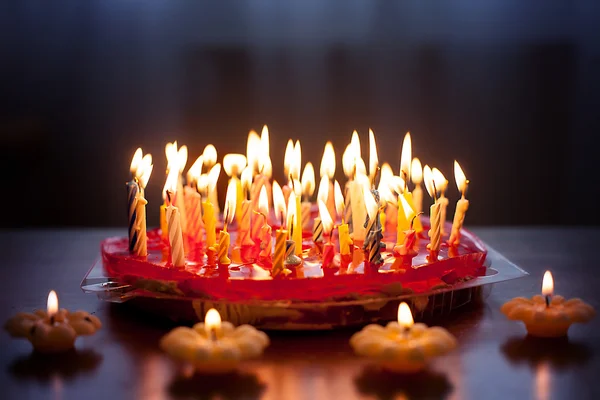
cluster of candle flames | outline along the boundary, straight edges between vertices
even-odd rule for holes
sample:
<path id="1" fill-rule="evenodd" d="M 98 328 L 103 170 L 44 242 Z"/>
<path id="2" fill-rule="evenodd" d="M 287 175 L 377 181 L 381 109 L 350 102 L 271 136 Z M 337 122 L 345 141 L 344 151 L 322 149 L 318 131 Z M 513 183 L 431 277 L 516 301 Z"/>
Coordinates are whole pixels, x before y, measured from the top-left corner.
<path id="1" fill-rule="evenodd" d="M 364 193 L 369 195 L 379 175 L 378 191 L 382 201 L 393 204 L 397 203 L 397 195 L 406 190 L 409 177 L 416 186 L 423 181 L 430 196 L 435 199 L 446 190 L 448 182 L 440 169 L 422 166 L 420 160 L 412 157 L 410 132 L 406 134 L 403 141 L 399 174 L 395 175 L 389 163 L 383 163 L 380 168 L 374 132 L 369 128 L 369 172 L 361 155 L 361 147 L 358 132 L 354 131 L 342 157 L 342 166 L 347 179 L 356 179 L 364 184 Z M 260 136 L 253 129 L 248 136 L 246 154 L 226 154 L 223 158 L 223 164 L 217 162 L 217 149 L 209 143 L 187 172 L 187 184 L 195 187 L 202 195 L 207 196 L 214 191 L 222 168 L 229 177 L 240 177 L 244 192 L 250 190 L 254 174 L 260 173 L 270 179 L 272 175 L 268 127 L 264 125 Z M 336 170 L 335 151 L 331 142 L 327 142 L 324 149 L 320 169 L 321 178 L 317 195 L 317 203 L 325 232 L 333 228 L 332 210 L 327 204 L 334 204 L 336 213 L 343 219 L 344 199 L 339 182 L 334 180 L 333 201 L 327 198 L 331 195 L 329 187 Z M 301 175 L 301 147 L 299 139 L 295 142 L 290 139 L 287 144 L 284 156 L 284 173 L 289 179 L 288 185 L 292 188 L 287 204 L 294 204 L 296 195 L 309 199 L 315 192 L 315 171 L 311 162 L 306 162 Z M 164 201 L 177 190 L 178 179 L 184 171 L 188 158 L 187 146 L 178 147 L 176 142 L 166 144 L 167 176 L 163 192 Z M 142 149 L 138 148 L 132 160 L 130 170 L 142 189 L 147 185 L 153 167 L 151 154 L 143 155 Z M 276 219 L 288 222 L 295 217 L 295 207 L 287 207 L 283 191 L 277 181 L 273 181 L 272 204 Z M 223 215 L 225 223 L 230 223 L 235 215 L 236 203 L 236 187 L 231 179 L 227 191 Z M 454 173 L 457 186 L 464 197 L 468 182 L 459 164 L 454 161 Z M 261 190 L 258 204 L 260 212 L 267 216 L 269 208 L 269 201 L 266 190 Z M 373 218 L 377 208 L 373 196 L 365 195 L 368 217 Z"/>

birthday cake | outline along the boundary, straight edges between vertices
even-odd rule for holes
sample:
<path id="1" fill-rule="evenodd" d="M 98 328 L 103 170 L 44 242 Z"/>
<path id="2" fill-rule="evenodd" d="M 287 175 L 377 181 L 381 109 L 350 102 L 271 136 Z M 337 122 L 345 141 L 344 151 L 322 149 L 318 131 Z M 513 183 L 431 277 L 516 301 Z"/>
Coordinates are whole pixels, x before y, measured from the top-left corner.
<path id="1" fill-rule="evenodd" d="M 262 137 L 251 131 L 248 141 L 248 155 L 228 154 L 223 159 L 223 168 L 230 178 L 222 213 L 218 211 L 216 185 L 221 169 L 214 147 L 206 149 L 189 170 L 185 184 L 182 176 L 187 159 L 187 148 L 170 142 L 166 148 L 168 163 L 160 227 L 146 231 L 146 203 L 144 193 L 152 168 L 151 157 L 138 149 L 131 164 L 132 180 L 128 185 L 129 236 L 109 238 L 101 243 L 102 262 L 105 274 L 145 298 L 184 302 L 192 305 L 196 319 L 202 320 L 207 307 L 215 307 L 231 321 L 278 328 L 326 327 L 370 322 L 369 312 L 380 312 L 388 303 L 410 296 L 426 305 L 429 295 L 450 290 L 455 286 L 486 274 L 486 247 L 477 237 L 462 227 L 468 204 L 465 193 L 468 182 L 457 162 L 454 167 L 457 185 L 462 194 L 457 204 L 453 222 L 445 222 L 448 199 L 444 196 L 448 182 L 438 169 L 420 165 L 418 159 L 411 160 L 409 133 L 404 139 L 400 173 L 395 176 L 388 164 L 378 167 L 374 136 L 370 131 L 370 175 L 366 174 L 356 131 L 342 159 L 347 181 L 343 192 L 335 177 L 335 152 L 330 142 L 326 145 L 320 170 L 321 176 L 316 202 L 311 201 L 315 187 L 314 168 L 308 162 L 300 179 L 300 144 L 289 141 L 284 161 L 288 183 L 282 187 L 271 178 L 271 163 L 268 154 L 268 133 L 264 127 Z M 421 214 L 422 180 L 433 201 L 428 217 Z M 407 180 L 412 177 L 413 192 L 409 191 Z"/>

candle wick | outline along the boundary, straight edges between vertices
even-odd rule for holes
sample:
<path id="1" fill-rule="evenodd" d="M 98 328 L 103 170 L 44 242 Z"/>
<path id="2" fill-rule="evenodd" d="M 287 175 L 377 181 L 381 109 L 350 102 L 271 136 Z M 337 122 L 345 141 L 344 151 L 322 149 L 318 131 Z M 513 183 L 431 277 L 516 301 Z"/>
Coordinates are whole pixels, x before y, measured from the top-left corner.
<path id="1" fill-rule="evenodd" d="M 171 205 L 171 194 L 170 190 L 167 190 L 166 193 L 169 205 Z"/>
<path id="2" fill-rule="evenodd" d="M 54 325 L 55 321 L 55 317 L 53 314 L 50 318 L 50 325 Z"/>
<path id="3" fill-rule="evenodd" d="M 412 220 L 411 218 L 410 226 L 410 230 L 413 230 L 413 224 L 415 219 L 422 214 L 424 213 L 422 212 L 420 212 L 413 216 Z"/>
<path id="4" fill-rule="evenodd" d="M 214 343 L 215 342 L 217 341 L 217 337 L 216 328 L 212 327 L 210 331 L 211 335 L 211 339 Z"/>
<path id="5" fill-rule="evenodd" d="M 375 188 L 375 183 L 379 175 L 381 169 L 377 163 L 377 165 L 374 174 L 373 180 L 372 182 L 372 186 L 374 190 Z"/>
<path id="6" fill-rule="evenodd" d="M 437 190 L 436 186 L 435 181 L 432 181 L 433 189 L 433 194 L 434 202 L 438 201 L 437 200 Z"/>
<path id="7" fill-rule="evenodd" d="M 550 307 L 550 295 L 546 295 L 545 298 L 546 306 L 547 308 Z"/>
<path id="8" fill-rule="evenodd" d="M 407 191 L 408 185 L 408 173 L 404 170 L 402 170 L 402 174 L 404 179 L 403 178 L 404 184 L 404 191 Z"/>

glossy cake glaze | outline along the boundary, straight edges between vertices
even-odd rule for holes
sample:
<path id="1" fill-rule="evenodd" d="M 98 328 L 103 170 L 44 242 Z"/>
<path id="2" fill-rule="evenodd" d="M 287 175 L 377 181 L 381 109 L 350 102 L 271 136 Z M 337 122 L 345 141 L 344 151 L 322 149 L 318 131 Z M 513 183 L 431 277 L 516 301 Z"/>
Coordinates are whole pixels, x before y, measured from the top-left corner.
<path id="1" fill-rule="evenodd" d="M 425 235 L 429 224 L 428 218 L 422 217 L 424 228 L 418 242 L 419 251 L 409 267 L 393 267 L 395 258 L 391 251 L 395 241 L 395 233 L 383 237 L 387 249 L 381 253 L 385 262 L 377 270 L 369 265 L 347 263 L 337 255 L 335 267 L 323 268 L 318 258 L 311 249 L 313 245 L 307 231 L 304 236 L 302 265 L 291 269 L 291 273 L 286 276 L 281 275 L 273 277 L 269 268 L 257 263 L 233 263 L 228 266 L 207 266 L 203 247 L 190 245 L 185 268 L 175 268 L 169 261 L 169 248 L 157 228 L 148 232 L 148 257 L 143 258 L 132 256 L 128 250 L 128 241 L 126 237 L 115 237 L 104 240 L 101 245 L 103 264 L 106 273 L 122 282 L 144 290 L 180 296 L 186 298 L 213 301 L 241 302 L 264 301 L 309 302 L 345 301 L 363 298 L 391 297 L 406 293 L 426 293 L 439 288 L 446 288 L 463 281 L 485 275 L 486 248 L 478 238 L 467 230 L 462 230 L 461 245 L 451 249 L 443 243 L 437 262 L 428 262 L 427 239 Z M 231 250 L 235 247 L 235 231 L 231 230 Z M 448 222 L 446 231 L 451 231 Z M 355 252 L 363 252 L 358 247 Z"/>

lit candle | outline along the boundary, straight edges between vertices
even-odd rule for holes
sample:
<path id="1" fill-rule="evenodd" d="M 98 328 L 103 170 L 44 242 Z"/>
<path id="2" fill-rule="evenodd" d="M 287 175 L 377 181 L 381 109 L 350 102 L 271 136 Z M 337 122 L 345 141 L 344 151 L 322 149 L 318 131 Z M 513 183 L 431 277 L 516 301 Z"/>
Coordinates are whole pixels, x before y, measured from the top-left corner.
<path id="1" fill-rule="evenodd" d="M 365 181 L 368 183 L 368 178 L 364 174 L 357 172 L 349 187 L 349 191 L 351 198 L 352 215 L 353 237 L 354 243 L 362 243 L 365 239 L 365 234 L 364 221 L 366 220 L 367 212 L 364 200 L 366 193 L 364 193 Z"/>
<path id="2" fill-rule="evenodd" d="M 448 182 L 443 174 L 439 169 L 433 167 L 432 172 L 433 176 L 436 183 L 436 188 L 439 196 L 438 201 L 440 204 L 440 227 L 442 237 L 446 234 L 445 228 L 446 216 L 447 208 L 449 201 L 447 197 L 445 197 L 445 192 L 448 186 Z"/>
<path id="3" fill-rule="evenodd" d="M 336 211 L 341 220 L 341 223 L 338 227 L 338 231 L 340 254 L 343 256 L 349 255 L 351 252 L 351 246 L 353 246 L 353 243 L 349 233 L 349 228 L 344 218 L 345 214 L 345 209 L 344 211 L 345 203 L 344 198 L 339 184 L 336 179 L 334 186 L 334 194 L 336 205 Z"/>
<path id="4" fill-rule="evenodd" d="M 234 183 L 236 190 L 236 208 L 235 210 L 237 222 L 239 226 L 241 223 L 242 214 L 241 210 L 244 197 L 242 183 L 238 176 L 239 176 L 246 166 L 246 156 L 239 154 L 226 154 L 223 159 L 223 168 L 228 176 L 230 177 L 230 182 Z"/>
<path id="5" fill-rule="evenodd" d="M 184 192 L 183 187 L 182 176 L 185 166 L 187 162 L 188 152 L 187 148 L 185 145 L 177 150 L 177 166 L 178 170 L 176 191 L 179 195 L 173 199 L 174 205 L 179 209 L 181 224 L 182 232 L 187 232 L 187 211 L 185 205 Z M 176 147 L 176 141 L 175 143 L 175 149 Z"/>
<path id="6" fill-rule="evenodd" d="M 415 324 L 410 309 L 406 303 L 402 301 L 398 310 L 398 321 L 389 322 L 386 327 L 374 324 L 368 325 L 351 337 L 350 343 L 356 354 L 369 358 L 385 369 L 399 373 L 413 373 L 424 370 L 431 360 L 447 353 L 455 348 L 457 344 L 455 337 L 442 327 L 429 327 L 421 322 Z"/>
<path id="7" fill-rule="evenodd" d="M 423 174 L 422 167 L 421 163 L 419 159 L 415 157 L 412 161 L 411 166 L 411 180 L 415 186 L 412 192 L 413 202 L 415 214 L 422 213 L 423 193 L 421 185 L 423 178 Z"/>
<path id="8" fill-rule="evenodd" d="M 549 338 L 566 336 L 569 328 L 573 323 L 587 323 L 595 316 L 595 312 L 594 308 L 581 300 L 577 298 L 566 300 L 563 296 L 557 295 L 553 295 L 554 289 L 553 279 L 550 271 L 546 271 L 543 278 L 542 287 L 542 295 L 536 295 L 529 299 L 522 297 L 518 297 L 509 301 L 502 306 L 501 311 L 511 320 L 523 321 L 529 335 Z"/>
<path id="9" fill-rule="evenodd" d="M 272 262 L 271 251 L 272 253 L 272 229 L 267 220 L 268 210 L 268 198 L 266 188 L 264 185 L 259 196 L 259 213 L 263 218 L 263 220 L 259 236 L 260 249 L 259 258 L 262 263 L 270 266 Z"/>
<path id="10" fill-rule="evenodd" d="M 57 293 L 53 290 L 48 294 L 47 311 L 38 310 L 33 313 L 18 313 L 7 321 L 4 327 L 12 337 L 28 339 L 35 350 L 40 353 L 57 353 L 72 350 L 77 337 L 83 335 L 93 335 L 102 325 L 98 318 L 83 311 L 70 312 L 64 309 L 59 309 Z"/>
<path id="11" fill-rule="evenodd" d="M 260 356 L 269 343 L 268 335 L 247 324 L 235 327 L 229 322 L 221 320 L 221 316 L 215 308 L 209 310 L 206 314 L 204 323 L 198 323 L 191 328 L 181 326 L 174 329 L 160 339 L 160 348 L 176 361 L 187 365 L 191 365 L 196 372 L 208 374 L 224 374 L 233 372 L 242 361 Z"/>
<path id="12" fill-rule="evenodd" d="M 410 205 L 407 198 L 404 194 L 407 189 L 406 184 L 403 178 L 395 175 L 392 180 L 394 189 L 398 195 L 396 204 L 397 216 L 397 246 L 404 242 L 405 232 L 409 229 L 410 223 L 414 214 L 414 210 Z"/>
<path id="13" fill-rule="evenodd" d="M 272 187 L 273 193 L 274 211 L 276 220 L 280 222 L 280 227 L 276 231 L 276 236 L 275 249 L 273 259 L 273 264 L 272 275 L 276 276 L 281 273 L 285 274 L 292 272 L 285 268 L 284 261 L 286 250 L 286 243 L 288 232 L 285 228 L 284 220 L 286 219 L 286 209 L 284 196 L 281 187 L 275 180 Z"/>
<path id="14" fill-rule="evenodd" d="M 139 175 L 139 181 L 138 181 L 140 189 L 137 195 L 136 206 L 136 222 L 135 222 L 137 233 L 137 240 L 133 250 L 137 256 L 146 257 L 147 255 L 147 239 L 146 206 L 148 202 L 144 197 L 144 190 L 146 186 L 153 169 L 151 154 L 147 154 L 142 160 L 141 164 L 137 171 Z"/>
<path id="15" fill-rule="evenodd" d="M 219 239 L 218 258 L 220 265 L 228 265 L 232 263 L 228 255 L 230 243 L 230 235 L 227 231 L 228 224 L 232 222 L 235 214 L 237 194 L 237 184 L 235 181 L 231 180 L 228 185 L 224 209 L 224 217 L 223 215 L 224 225 L 220 233 Z"/>
<path id="16" fill-rule="evenodd" d="M 241 210 L 241 215 L 239 220 L 238 241 L 241 246 L 254 246 L 254 242 L 251 237 L 251 231 L 250 233 L 252 211 L 251 206 L 251 200 L 247 198 L 250 188 L 251 190 L 252 175 L 252 171 L 250 167 L 246 167 L 241 174 L 241 178 L 243 193 L 243 198 Z"/>
<path id="17" fill-rule="evenodd" d="M 369 128 L 369 177 L 372 187 L 375 187 L 375 182 L 379 167 L 379 162 L 374 134 L 374 132 Z"/>
<path id="18" fill-rule="evenodd" d="M 318 206 L 320 218 L 322 222 L 323 229 L 324 235 L 328 238 L 327 242 L 323 246 L 323 252 L 322 267 L 327 268 L 332 266 L 335 255 L 335 247 L 332 242 L 332 237 L 333 221 L 325 204 L 322 200 L 318 200 Z"/>
<path id="19" fill-rule="evenodd" d="M 365 256 L 370 264 L 378 266 L 384 262 L 381 256 L 381 240 L 383 236 L 381 232 L 381 226 L 379 216 L 380 207 L 379 202 L 379 196 L 376 190 L 369 192 L 365 192 L 364 199 L 367 212 L 367 218 L 364 225 L 365 225 L 367 234 L 363 248 L 365 251 Z"/>
<path id="20" fill-rule="evenodd" d="M 140 190 L 139 186 L 137 173 L 138 167 L 142 160 L 142 149 L 138 148 L 134 154 L 130 167 L 130 171 L 133 179 L 126 184 L 127 191 L 128 217 L 128 223 L 129 227 L 128 231 L 129 237 L 129 251 L 133 252 L 137 244 L 138 238 L 138 231 L 136 226 L 137 216 L 137 204 L 138 194 Z"/>
<path id="21" fill-rule="evenodd" d="M 401 156 L 400 175 L 404 182 L 403 195 L 414 212 L 415 208 L 412 193 L 408 189 L 408 180 L 411 176 L 412 153 L 412 149 L 411 138 L 410 133 L 406 133 L 403 143 Z M 414 222 L 414 226 L 417 233 L 421 232 L 423 230 L 420 218 L 416 217 Z M 399 240 L 398 244 L 402 242 Z M 398 216 L 400 219 L 400 214 Z"/>
<path id="22" fill-rule="evenodd" d="M 335 215 L 335 204 L 334 193 L 333 180 L 335 173 L 336 165 L 335 156 L 335 152 L 333 146 L 331 142 L 327 142 L 325 146 L 320 167 L 320 173 L 321 179 L 327 177 L 327 195 L 324 201 L 331 216 Z"/>
<path id="23" fill-rule="evenodd" d="M 412 213 L 412 211 L 403 196 L 399 196 L 399 198 L 402 203 L 402 207 L 407 211 L 406 218 L 410 218 L 411 222 L 408 230 L 404 231 L 404 239 L 403 244 L 394 246 L 394 251 L 397 255 L 396 259 L 391 269 L 398 269 L 401 267 L 407 267 L 412 265 L 412 259 L 418 254 L 417 247 L 417 239 L 416 232 L 413 228 L 413 224 L 412 222 L 417 216 Z"/>
<path id="24" fill-rule="evenodd" d="M 440 203 L 438 200 L 438 196 L 436 187 L 437 183 L 430 168 L 427 164 L 424 168 L 424 179 L 426 188 L 430 196 L 433 198 L 434 202 L 430 208 L 430 228 L 428 235 L 430 238 L 430 242 L 427 246 L 427 248 L 430 252 L 430 261 L 437 261 L 441 242 L 441 225 Z"/>
<path id="25" fill-rule="evenodd" d="M 216 243 L 216 221 L 217 223 L 215 207 L 211 200 L 211 193 L 216 191 L 216 184 L 220 173 L 221 165 L 217 163 L 211 169 L 207 178 L 207 192 L 206 201 L 203 202 L 203 219 L 206 232 L 206 244 L 207 248 L 214 248 Z"/>
<path id="26" fill-rule="evenodd" d="M 456 207 L 452 228 L 448 244 L 453 247 L 458 245 L 460 243 L 461 231 L 463 225 L 466 212 L 469 206 L 469 201 L 465 198 L 465 194 L 469 182 L 457 161 L 454 161 L 454 174 L 458 189 L 461 193 L 461 199 L 458 200 Z"/>
<path id="27" fill-rule="evenodd" d="M 178 207 L 174 206 L 174 198 L 178 196 L 177 191 L 177 181 L 179 173 L 179 170 L 175 168 L 171 168 L 167 178 L 167 192 L 168 204 L 166 208 L 166 215 L 170 248 L 172 266 L 181 267 L 185 266 L 185 261 L 183 243 L 183 237 L 180 213 Z"/>
<path id="28" fill-rule="evenodd" d="M 349 231 L 353 232 L 352 222 L 353 224 L 350 188 L 354 179 L 356 171 L 356 161 L 360 156 L 360 144 L 358 144 L 358 148 L 355 148 L 356 141 L 358 141 L 358 134 L 355 130 L 353 133 L 352 140 L 347 146 L 342 156 L 342 165 L 345 176 L 346 174 L 347 180 L 344 191 L 345 197 L 345 220 L 348 225 Z"/>
<path id="29" fill-rule="evenodd" d="M 218 155 L 215 147 L 211 143 L 205 147 L 202 155 L 208 174 L 216 166 L 217 160 Z M 208 191 L 208 197 L 213 207 L 215 215 L 218 215 L 220 212 L 217 187 L 215 186 L 213 189 Z M 220 166 L 219 171 L 220 173 Z"/>
<path id="30" fill-rule="evenodd" d="M 199 156 L 187 173 L 187 178 L 188 186 L 184 187 L 184 192 L 186 200 L 186 208 L 188 211 L 188 230 L 187 234 L 190 241 L 195 245 L 202 242 L 204 224 L 202 218 L 202 206 L 201 197 L 198 191 L 203 161 L 202 156 Z"/>
<path id="31" fill-rule="evenodd" d="M 315 190 L 315 174 L 314 169 L 312 163 L 308 162 L 305 166 L 302 175 L 301 180 L 303 199 L 302 206 L 301 204 L 302 228 L 303 230 L 307 230 L 310 228 L 311 212 L 311 204 L 310 199 L 313 194 Z"/>

